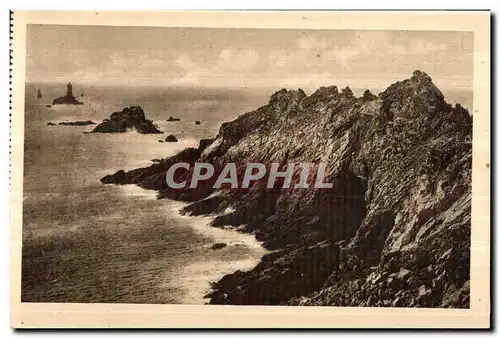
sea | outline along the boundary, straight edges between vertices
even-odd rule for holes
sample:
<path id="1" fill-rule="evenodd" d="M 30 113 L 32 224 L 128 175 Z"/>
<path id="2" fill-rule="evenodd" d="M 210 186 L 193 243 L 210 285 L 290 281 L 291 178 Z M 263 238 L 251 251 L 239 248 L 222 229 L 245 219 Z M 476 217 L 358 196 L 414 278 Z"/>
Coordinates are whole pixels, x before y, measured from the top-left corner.
<path id="1" fill-rule="evenodd" d="M 121 169 L 128 170 L 151 165 L 153 159 L 167 158 L 187 147 L 196 147 L 200 139 L 214 137 L 222 123 L 266 104 L 274 90 L 238 88 L 187 88 L 160 86 L 94 86 L 73 84 L 73 94 L 85 104 L 76 106 L 60 105 L 51 106 L 52 100 L 65 94 L 65 84 L 26 84 L 25 105 L 22 277 L 22 302 L 137 303 L 204 304 L 209 300 L 203 297 L 209 292 L 211 283 L 234 271 L 251 269 L 256 266 L 266 251 L 253 236 L 230 229 L 215 228 L 209 225 L 214 216 L 182 216 L 179 212 L 186 203 L 156 198 L 156 192 L 145 190 L 133 185 L 118 186 L 100 184 L 100 178 Z M 131 105 L 142 107 L 148 119 L 153 120 L 165 134 L 144 135 L 133 132 L 113 134 L 85 134 L 96 126 L 49 126 L 49 122 L 92 120 L 97 123 L 111 114 Z M 467 108 L 472 109 L 472 94 L 455 92 L 446 96 L 450 103 L 460 102 Z M 157 141 L 172 133 L 180 140 L 176 143 L 161 143 Z M 217 250 L 210 249 L 214 243 L 226 243 L 227 247 Z M 180 118 L 180 122 L 166 122 L 170 116 Z M 43 98 L 36 97 L 39 88 Z M 363 89 L 353 91 L 359 96 Z"/>
<path id="2" fill-rule="evenodd" d="M 229 121 L 243 113 L 267 103 L 270 92 L 253 90 L 217 89 L 81 86 L 73 83 L 73 93 L 84 105 L 61 105 L 49 106 L 54 98 L 65 94 L 65 84 L 27 84 L 25 99 L 25 126 L 22 267 L 22 302 L 140 303 L 204 304 L 211 283 L 234 271 L 250 269 L 257 265 L 265 251 L 252 235 L 208 226 L 213 217 L 193 217 L 180 215 L 179 211 L 185 204 L 181 202 L 156 198 L 156 192 L 145 190 L 133 185 L 118 186 L 100 184 L 100 178 L 121 169 L 127 170 L 152 165 L 152 160 L 169 157 L 187 147 L 197 147 L 200 139 L 215 136 L 222 122 Z M 165 134 L 145 135 L 134 132 L 114 134 L 84 134 L 96 126 L 48 126 L 49 122 L 92 120 L 98 123 L 112 113 L 132 105 L 142 107 L 148 119 L 152 119 Z M 180 140 L 176 143 L 158 143 L 171 133 Z M 210 249 L 214 243 L 226 243 L 227 247 L 217 250 Z M 180 122 L 166 122 L 170 116 L 180 118 Z M 42 93 L 42 99 L 36 97 L 38 87 Z"/>

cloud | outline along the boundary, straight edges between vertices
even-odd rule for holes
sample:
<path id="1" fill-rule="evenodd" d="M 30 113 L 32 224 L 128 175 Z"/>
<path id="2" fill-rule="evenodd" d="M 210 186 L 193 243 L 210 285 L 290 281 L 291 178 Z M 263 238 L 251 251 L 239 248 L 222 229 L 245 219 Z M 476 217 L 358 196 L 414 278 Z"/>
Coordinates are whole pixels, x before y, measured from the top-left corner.
<path id="1" fill-rule="evenodd" d="M 172 80 L 172 84 L 182 84 L 186 85 L 191 84 L 195 85 L 200 83 L 218 85 L 222 80 L 225 83 L 228 78 L 232 79 L 249 73 L 259 62 L 259 55 L 255 52 L 249 49 L 242 50 L 224 49 L 220 53 L 216 61 L 209 62 L 203 59 L 193 60 L 191 56 L 185 54 L 181 55 L 175 60 L 174 64 L 180 68 L 182 75 Z"/>
<path id="2" fill-rule="evenodd" d="M 174 62 L 174 64 L 178 65 L 180 68 L 191 71 L 196 65 L 189 56 L 185 55 L 180 55 Z"/>
<path id="3" fill-rule="evenodd" d="M 172 84 L 181 85 L 193 85 L 199 84 L 199 76 L 196 74 L 190 72 L 185 75 L 179 78 L 172 80 Z"/>
<path id="4" fill-rule="evenodd" d="M 259 57 L 257 53 L 249 49 L 238 51 L 231 49 L 225 49 L 220 52 L 218 63 L 217 63 L 219 70 L 226 70 L 247 71 L 253 68 L 259 61 Z"/>
<path id="5" fill-rule="evenodd" d="M 400 43 L 394 45 L 394 54 L 403 54 L 422 55 L 436 53 L 443 53 L 447 51 L 449 47 L 449 45 L 442 43 L 435 43 L 431 41 L 419 38 L 419 39 L 409 41 L 409 42 L 404 44 Z"/>
<path id="6" fill-rule="evenodd" d="M 338 79 L 335 75 L 330 72 L 319 72 L 321 73 L 305 74 L 298 75 L 281 80 L 280 85 L 284 87 L 291 88 L 316 88 L 320 86 L 329 86 L 333 84 L 339 85 Z"/>
<path id="7" fill-rule="evenodd" d="M 337 62 L 344 66 L 347 66 L 348 62 L 355 56 L 360 53 L 366 48 L 370 41 L 365 38 L 362 35 L 352 39 L 347 44 L 334 44 L 327 40 L 323 39 L 319 39 L 311 36 L 299 38 L 297 42 L 298 46 L 302 53 L 308 53 L 313 52 L 322 57 L 322 60 L 329 62 Z"/>
<path id="8" fill-rule="evenodd" d="M 184 55 L 180 55 L 173 63 L 178 66 L 185 74 L 180 77 L 172 80 L 172 84 L 182 85 L 195 84 L 199 84 L 199 74 L 202 68 L 192 60 L 190 56 Z"/>
<path id="9" fill-rule="evenodd" d="M 320 50 L 324 48 L 324 41 L 321 40 L 317 38 L 310 36 L 305 36 L 307 37 L 302 37 L 298 39 L 298 45 L 300 49 L 308 51 L 319 49 L 321 49 Z"/>
<path id="10" fill-rule="evenodd" d="M 331 50 L 327 52 L 327 56 L 329 55 L 333 56 L 334 59 L 339 62 L 343 65 L 345 66 L 353 57 L 361 52 L 361 49 L 357 47 L 352 46 L 348 46 L 342 47 L 336 46 L 338 47 L 335 47 Z"/>
<path id="11" fill-rule="evenodd" d="M 159 55 L 154 55 L 146 54 L 140 51 L 130 50 L 132 51 L 115 51 L 107 56 L 106 69 L 112 73 L 121 72 L 134 73 L 141 72 L 150 74 L 164 74 L 167 68 L 164 59 Z"/>
<path id="12" fill-rule="evenodd" d="M 448 45 L 444 44 L 436 44 L 432 42 L 421 39 L 417 39 L 416 43 L 411 46 L 414 48 L 410 49 L 414 52 L 422 52 L 420 53 L 427 52 L 443 52 L 447 50 L 448 49 Z"/>
<path id="13" fill-rule="evenodd" d="M 286 53 L 282 51 L 270 51 L 268 54 L 268 61 L 270 66 L 273 67 L 282 67 L 293 64 L 292 63 L 292 59 L 291 61 L 290 53 Z"/>

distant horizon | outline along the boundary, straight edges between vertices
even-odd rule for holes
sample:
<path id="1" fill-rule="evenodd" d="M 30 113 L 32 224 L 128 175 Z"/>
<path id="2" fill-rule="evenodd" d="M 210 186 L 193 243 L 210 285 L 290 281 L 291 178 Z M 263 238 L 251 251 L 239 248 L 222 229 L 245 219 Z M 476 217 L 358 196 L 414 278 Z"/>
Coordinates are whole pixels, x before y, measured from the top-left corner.
<path id="1" fill-rule="evenodd" d="M 291 90 L 296 90 L 301 89 L 311 94 L 316 90 L 322 87 L 336 86 L 340 90 L 346 87 L 348 87 L 355 91 L 366 90 L 382 92 L 395 82 L 405 80 L 403 79 L 389 83 L 382 87 L 368 87 L 364 86 L 338 85 L 333 83 L 329 85 L 323 85 L 315 87 L 306 86 L 300 87 L 284 86 L 248 86 L 244 85 L 238 86 L 235 85 L 231 86 L 212 86 L 200 84 L 194 85 L 151 84 L 145 83 L 97 83 L 70 81 L 59 80 L 45 81 L 25 81 L 25 85 L 39 85 L 64 86 L 69 82 L 78 87 L 82 87 L 86 88 L 93 87 L 129 88 L 133 87 L 144 88 L 154 88 L 177 89 L 201 89 L 225 90 L 229 89 L 238 90 L 269 90 L 275 92 L 282 89 Z M 468 92 L 473 92 L 473 87 L 444 87 L 437 84 L 436 85 L 441 91 Z"/>
<path id="2" fill-rule="evenodd" d="M 161 85 L 143 84 L 84 84 L 75 82 L 71 82 L 74 90 L 78 91 L 82 90 L 110 88 L 123 89 L 135 89 L 143 91 L 149 90 L 184 91 L 193 91 L 209 95 L 216 95 L 221 92 L 231 92 L 236 95 L 248 93 L 253 91 L 257 94 L 268 98 L 275 93 L 282 89 L 291 90 L 295 90 L 302 89 L 308 97 L 315 92 L 319 87 L 315 88 L 297 87 L 247 87 L 243 86 L 239 87 L 224 87 L 206 86 L 200 85 L 196 86 L 180 85 L 171 85 L 165 84 Z M 472 113 L 474 101 L 474 93 L 472 88 L 443 88 L 437 85 L 447 102 L 453 105 L 458 103 L 468 110 Z M 382 88 L 373 88 L 349 86 L 355 97 L 361 97 L 365 90 L 369 90 L 372 94 L 378 95 L 389 87 L 393 83 L 390 83 Z M 56 87 L 60 87 L 60 95 L 64 94 L 67 82 L 30 82 L 26 81 L 25 85 L 32 88 L 45 86 Z M 338 86 L 339 92 L 346 87 Z"/>

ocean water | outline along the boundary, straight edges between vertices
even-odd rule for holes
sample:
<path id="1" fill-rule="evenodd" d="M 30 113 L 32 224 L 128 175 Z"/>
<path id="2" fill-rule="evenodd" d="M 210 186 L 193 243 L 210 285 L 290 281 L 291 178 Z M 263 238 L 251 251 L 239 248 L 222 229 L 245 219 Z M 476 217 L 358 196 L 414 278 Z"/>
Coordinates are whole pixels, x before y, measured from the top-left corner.
<path id="1" fill-rule="evenodd" d="M 178 215 L 184 203 L 156 198 L 156 193 L 130 185 L 125 186 L 103 185 L 98 180 L 103 176 L 123 168 L 130 169 L 150 165 L 152 159 L 167 157 L 189 146 L 197 146 L 199 139 L 214 136 L 221 123 L 266 103 L 270 93 L 227 90 L 197 90 L 133 87 L 80 87 L 74 83 L 74 93 L 77 97 L 82 89 L 86 93 L 84 106 L 49 106 L 53 98 L 64 94 L 65 86 L 36 84 L 26 86 L 24 174 L 22 274 L 22 302 L 172 303 L 203 304 L 208 300 L 202 297 L 210 290 L 210 283 L 238 269 L 252 269 L 265 252 L 252 235 L 210 227 L 210 217 L 191 217 Z M 141 105 L 149 119 L 153 119 L 166 134 L 160 135 L 143 135 L 133 132 L 121 134 L 83 134 L 95 126 L 47 126 L 48 122 L 91 120 L 96 122 L 129 105 Z M 179 143 L 158 143 L 159 139 L 171 133 L 178 137 Z M 216 242 L 228 243 L 227 247 L 220 250 L 209 249 Z M 181 118 L 180 122 L 165 122 L 169 116 Z M 37 87 L 41 89 L 43 96 L 40 100 L 36 98 Z M 195 120 L 200 120 L 202 125 L 195 125 Z"/>

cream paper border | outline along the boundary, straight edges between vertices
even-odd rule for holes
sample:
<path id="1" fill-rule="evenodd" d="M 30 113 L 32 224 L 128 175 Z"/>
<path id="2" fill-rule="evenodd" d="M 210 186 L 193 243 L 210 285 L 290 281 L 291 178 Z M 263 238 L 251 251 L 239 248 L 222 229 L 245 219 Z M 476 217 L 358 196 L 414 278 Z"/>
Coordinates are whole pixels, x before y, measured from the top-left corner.
<path id="1" fill-rule="evenodd" d="M 490 325 L 490 186 L 489 180 L 490 144 L 490 13 L 486 11 L 452 12 L 436 11 L 424 12 L 298 11 L 262 12 L 228 11 L 112 12 L 79 12 L 32 11 L 28 12 L 13 12 L 12 66 L 11 179 L 11 239 L 10 243 L 11 301 L 11 326 L 17 328 L 221 328 L 284 328 L 325 328 L 329 327 L 344 328 L 484 328 Z M 473 174 L 471 268 L 471 309 L 366 308 L 258 306 L 110 304 L 52 303 L 21 303 L 20 291 L 21 281 L 21 254 L 24 112 L 25 68 L 26 57 L 26 24 L 97 25 L 182 27 L 199 27 L 329 29 L 474 31 Z"/>

